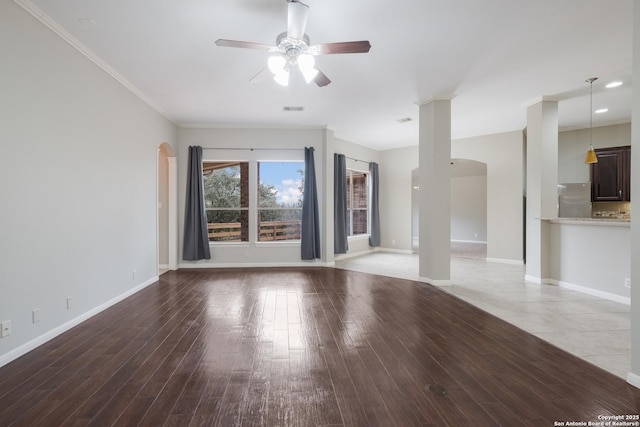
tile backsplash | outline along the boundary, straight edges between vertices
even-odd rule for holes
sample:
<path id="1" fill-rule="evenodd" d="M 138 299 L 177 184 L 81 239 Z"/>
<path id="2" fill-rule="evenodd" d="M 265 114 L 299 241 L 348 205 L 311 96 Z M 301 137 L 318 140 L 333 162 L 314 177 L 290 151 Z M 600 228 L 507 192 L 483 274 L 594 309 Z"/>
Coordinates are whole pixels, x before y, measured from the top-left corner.
<path id="1" fill-rule="evenodd" d="M 630 202 L 592 202 L 592 218 L 619 218 L 630 219 L 631 213 L 630 206 Z"/>

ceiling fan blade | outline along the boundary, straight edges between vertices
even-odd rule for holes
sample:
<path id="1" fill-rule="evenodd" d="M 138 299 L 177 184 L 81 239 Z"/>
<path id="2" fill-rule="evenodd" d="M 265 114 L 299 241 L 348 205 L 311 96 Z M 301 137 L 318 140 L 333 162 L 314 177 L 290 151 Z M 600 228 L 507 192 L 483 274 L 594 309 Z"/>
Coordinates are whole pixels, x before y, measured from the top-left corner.
<path id="1" fill-rule="evenodd" d="M 264 68 L 260 71 L 250 79 L 250 83 L 261 83 L 268 79 L 272 76 L 271 73 L 268 68 Z"/>
<path id="2" fill-rule="evenodd" d="M 311 46 L 309 50 L 319 55 L 324 54 L 333 54 L 356 53 L 368 53 L 371 47 L 370 41 L 363 41 L 340 42 L 334 43 L 327 43 Z"/>
<path id="3" fill-rule="evenodd" d="M 288 18 L 287 37 L 296 40 L 302 40 L 305 32 L 309 10 L 309 6 L 298 1 L 294 0 L 288 2 Z"/>
<path id="4" fill-rule="evenodd" d="M 244 48 L 262 50 L 267 50 L 265 51 L 273 50 L 277 50 L 277 48 L 271 45 L 259 43 L 241 41 L 233 40 L 219 39 L 214 43 L 218 46 L 227 47 Z"/>
<path id="5" fill-rule="evenodd" d="M 331 83 L 331 81 L 322 71 L 318 70 L 318 72 L 315 78 L 314 77 L 314 81 L 319 87 L 323 87 L 326 86 Z"/>

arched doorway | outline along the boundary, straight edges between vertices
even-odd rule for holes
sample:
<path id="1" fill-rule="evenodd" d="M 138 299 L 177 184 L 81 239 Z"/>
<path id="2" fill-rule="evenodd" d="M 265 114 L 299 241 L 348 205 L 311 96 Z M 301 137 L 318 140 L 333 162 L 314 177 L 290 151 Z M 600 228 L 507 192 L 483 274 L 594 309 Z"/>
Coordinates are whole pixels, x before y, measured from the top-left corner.
<path id="1" fill-rule="evenodd" d="M 166 143 L 162 143 L 159 147 L 157 153 L 157 253 L 158 275 L 168 270 L 177 270 L 177 204 L 176 181 L 177 177 L 176 168 L 176 158 L 172 147 Z"/>

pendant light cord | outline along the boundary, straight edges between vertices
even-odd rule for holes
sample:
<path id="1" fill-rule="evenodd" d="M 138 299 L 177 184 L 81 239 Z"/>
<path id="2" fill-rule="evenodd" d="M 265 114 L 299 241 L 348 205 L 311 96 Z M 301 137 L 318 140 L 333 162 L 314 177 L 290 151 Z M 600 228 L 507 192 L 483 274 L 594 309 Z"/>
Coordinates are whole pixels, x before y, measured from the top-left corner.
<path id="1" fill-rule="evenodd" d="M 585 81 L 590 83 L 590 125 L 589 130 L 590 130 L 589 134 L 590 150 L 593 150 L 592 141 L 592 132 L 593 110 L 593 82 L 597 80 L 597 77 L 593 77 L 588 79 Z"/>
<path id="2" fill-rule="evenodd" d="M 586 82 L 590 83 L 590 97 L 589 132 L 589 149 L 586 156 L 585 163 L 589 164 L 598 163 L 597 155 L 593 148 L 592 142 L 593 112 L 593 83 L 598 77 L 593 77 L 586 80 Z"/>

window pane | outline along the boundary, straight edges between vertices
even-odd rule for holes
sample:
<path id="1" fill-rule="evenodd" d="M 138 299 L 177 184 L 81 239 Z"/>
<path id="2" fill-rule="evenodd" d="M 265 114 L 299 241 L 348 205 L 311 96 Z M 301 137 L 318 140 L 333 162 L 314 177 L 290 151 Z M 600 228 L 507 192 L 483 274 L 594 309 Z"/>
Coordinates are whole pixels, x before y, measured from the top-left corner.
<path id="1" fill-rule="evenodd" d="M 353 235 L 364 234 L 368 234 L 367 219 L 368 215 L 366 209 L 354 209 L 353 214 Z"/>
<path id="2" fill-rule="evenodd" d="M 248 241 L 248 231 L 242 224 L 248 224 L 248 210 L 207 210 L 208 229 L 209 241 L 223 242 L 242 241 Z"/>
<path id="3" fill-rule="evenodd" d="M 258 207 L 293 207 L 297 208 L 302 207 L 302 199 L 304 183 L 304 162 L 260 162 L 258 165 Z"/>
<path id="4" fill-rule="evenodd" d="M 210 241 L 248 241 L 248 209 L 249 203 L 248 168 L 248 162 L 203 162 L 203 181 Z"/>
<path id="5" fill-rule="evenodd" d="M 354 172 L 352 173 L 353 189 L 353 208 L 368 208 L 368 185 L 367 174 L 363 173 Z"/>
<path id="6" fill-rule="evenodd" d="M 349 220 L 347 226 L 347 234 L 350 236 L 368 233 L 368 173 L 350 170 L 347 170 L 347 210 Z"/>
<path id="7" fill-rule="evenodd" d="M 258 241 L 264 241 L 300 240 L 300 236 L 302 209 L 259 209 L 259 233 Z"/>
<path id="8" fill-rule="evenodd" d="M 208 208 L 228 208 L 233 207 L 237 208 L 241 207 L 246 208 L 249 206 L 248 169 L 248 162 L 203 162 L 203 179 L 205 198 L 205 206 Z"/>
<path id="9" fill-rule="evenodd" d="M 304 176 L 304 162 L 258 162 L 258 241 L 267 241 L 300 240 L 301 213 Z"/>

